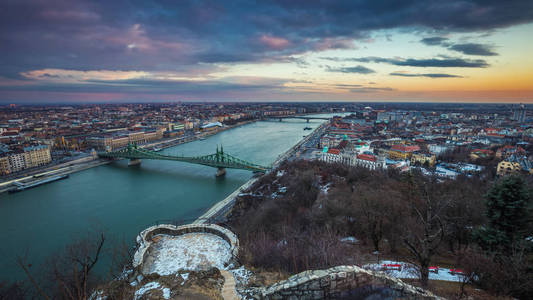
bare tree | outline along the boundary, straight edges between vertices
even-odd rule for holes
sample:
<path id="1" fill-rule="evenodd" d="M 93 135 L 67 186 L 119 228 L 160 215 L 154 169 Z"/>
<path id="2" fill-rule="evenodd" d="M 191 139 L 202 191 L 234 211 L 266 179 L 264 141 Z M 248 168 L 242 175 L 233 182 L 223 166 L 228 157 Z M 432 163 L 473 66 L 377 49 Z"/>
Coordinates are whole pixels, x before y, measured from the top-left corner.
<path id="1" fill-rule="evenodd" d="M 43 283 L 38 282 L 29 270 L 27 260 L 22 257 L 17 257 L 17 262 L 24 271 L 28 278 L 31 284 L 37 291 L 41 297 L 48 300 L 52 299 L 87 300 L 92 288 L 95 284 L 95 280 L 91 276 L 91 272 L 99 260 L 105 240 L 104 234 L 100 234 L 98 238 L 89 238 L 78 241 L 68 246 L 64 254 L 57 257 L 51 262 L 50 274 L 49 276 L 54 288 L 47 291 L 44 290 Z"/>
<path id="2" fill-rule="evenodd" d="M 441 217 L 443 213 L 444 203 L 438 201 L 437 197 L 431 197 L 428 193 L 428 188 L 425 182 L 422 188 L 417 188 L 417 184 L 411 181 L 410 187 L 411 191 L 408 197 L 408 208 L 410 213 L 406 217 L 405 229 L 403 241 L 408 250 L 414 255 L 420 269 L 420 281 L 423 287 L 427 287 L 428 281 L 430 263 L 445 235 L 445 229 Z"/>

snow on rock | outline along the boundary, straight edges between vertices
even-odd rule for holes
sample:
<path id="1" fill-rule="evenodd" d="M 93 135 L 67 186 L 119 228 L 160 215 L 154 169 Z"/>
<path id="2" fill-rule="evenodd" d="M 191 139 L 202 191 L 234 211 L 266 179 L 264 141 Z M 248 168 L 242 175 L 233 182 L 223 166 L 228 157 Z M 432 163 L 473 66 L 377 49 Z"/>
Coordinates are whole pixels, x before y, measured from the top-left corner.
<path id="1" fill-rule="evenodd" d="M 280 177 L 284 176 L 285 172 L 284 170 L 279 170 L 276 175 L 276 177 Z"/>
<path id="2" fill-rule="evenodd" d="M 252 272 L 248 270 L 243 266 L 240 267 L 229 271 L 230 272 L 233 274 L 233 278 L 234 276 L 236 282 L 241 285 L 247 285 L 250 279 L 253 274 Z"/>
<path id="3" fill-rule="evenodd" d="M 182 281 L 181 285 L 186 284 L 184 283 L 188 280 L 189 274 L 190 273 L 180 273 L 181 278 L 182 276 L 183 282 Z"/>
<path id="4" fill-rule="evenodd" d="M 170 289 L 168 288 L 163 288 L 162 290 L 163 294 L 163 298 L 166 299 L 170 299 Z"/>
<path id="5" fill-rule="evenodd" d="M 103 291 L 99 290 L 90 295 L 89 300 L 106 300 L 107 298 L 107 296 L 103 295 Z"/>
<path id="6" fill-rule="evenodd" d="M 180 270 L 205 270 L 214 267 L 221 269 L 229 262 L 232 256 L 230 244 L 220 237 L 213 234 L 205 233 L 190 233 L 177 236 L 158 235 L 158 241 L 153 244 L 150 254 L 152 258 L 146 262 L 144 268 L 146 273 L 156 273 L 163 276 L 177 273 Z"/>
<path id="7" fill-rule="evenodd" d="M 141 287 L 135 292 L 134 296 L 134 300 L 140 299 L 144 294 L 145 293 L 151 290 L 156 289 L 160 289 L 160 284 L 157 282 L 150 282 Z M 169 299 L 170 297 L 170 290 L 167 292 L 169 293 L 168 297 L 165 297 L 165 299 Z"/>
<path id="8" fill-rule="evenodd" d="M 379 264 L 368 264 L 363 266 L 363 268 L 378 271 L 382 271 L 389 275 L 393 277 L 400 278 L 412 278 L 414 279 L 419 278 L 419 272 L 417 266 L 409 263 L 392 261 L 385 260 L 380 262 Z M 434 280 L 449 281 L 460 282 L 463 280 L 463 276 L 459 274 L 452 274 L 450 269 L 444 268 L 439 268 L 439 273 L 429 272 L 429 280 Z M 392 265 L 397 264 L 401 265 L 401 270 L 386 269 L 382 266 L 385 264 L 390 264 Z"/>

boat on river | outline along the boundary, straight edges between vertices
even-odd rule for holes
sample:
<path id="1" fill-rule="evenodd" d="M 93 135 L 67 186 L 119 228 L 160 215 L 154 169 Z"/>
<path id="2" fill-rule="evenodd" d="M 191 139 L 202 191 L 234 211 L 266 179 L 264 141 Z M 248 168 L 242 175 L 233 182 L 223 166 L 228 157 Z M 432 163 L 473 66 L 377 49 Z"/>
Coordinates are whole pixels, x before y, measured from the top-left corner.
<path id="1" fill-rule="evenodd" d="M 7 191 L 10 193 L 14 193 L 24 191 L 24 190 L 39 186 L 48 183 L 68 178 L 69 177 L 68 173 L 63 175 L 59 175 L 48 177 L 44 179 L 25 184 L 23 183 L 16 183 L 17 186 Z"/>

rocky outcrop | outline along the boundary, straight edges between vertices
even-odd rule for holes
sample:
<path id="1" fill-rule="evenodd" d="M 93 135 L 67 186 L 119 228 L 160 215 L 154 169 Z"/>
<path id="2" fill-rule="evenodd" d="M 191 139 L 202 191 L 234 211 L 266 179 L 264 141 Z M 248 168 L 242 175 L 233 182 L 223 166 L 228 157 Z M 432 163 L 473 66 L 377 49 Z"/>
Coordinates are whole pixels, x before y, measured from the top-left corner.
<path id="1" fill-rule="evenodd" d="M 374 272 L 355 266 L 339 266 L 324 270 L 320 270 L 306 271 L 290 277 L 286 280 L 279 282 L 267 287 L 256 289 L 250 297 L 256 299 L 365 299 L 368 297 L 378 297 L 374 299 L 442 299 L 425 290 L 411 286 L 398 279 L 391 277 L 379 272 Z"/>

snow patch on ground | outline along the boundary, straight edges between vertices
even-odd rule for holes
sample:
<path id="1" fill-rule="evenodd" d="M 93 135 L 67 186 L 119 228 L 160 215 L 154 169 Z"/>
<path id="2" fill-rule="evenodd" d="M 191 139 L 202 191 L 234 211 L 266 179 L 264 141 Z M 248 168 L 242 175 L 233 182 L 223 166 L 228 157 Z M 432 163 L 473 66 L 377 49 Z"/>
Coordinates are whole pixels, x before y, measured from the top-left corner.
<path id="1" fill-rule="evenodd" d="M 362 266 L 364 268 L 376 271 L 382 271 L 389 275 L 393 277 L 400 278 L 404 278 L 414 279 L 419 278 L 419 272 L 416 266 L 410 263 L 391 261 L 386 260 L 381 262 L 378 264 L 369 264 Z M 429 272 L 429 280 L 437 280 L 448 281 L 461 282 L 464 277 L 459 274 L 451 274 L 451 270 L 446 268 L 439 268 L 439 273 Z M 401 270 L 390 270 L 384 269 L 383 264 L 398 264 L 402 265 Z"/>
<path id="2" fill-rule="evenodd" d="M 329 183 L 325 185 L 320 187 L 320 188 L 322 192 L 322 193 L 327 194 L 329 190 L 331 183 Z"/>
<path id="3" fill-rule="evenodd" d="M 279 170 L 276 175 L 276 177 L 280 177 L 284 176 L 285 172 L 284 170 Z"/>
<path id="4" fill-rule="evenodd" d="M 358 239 L 352 236 L 348 236 L 348 237 L 341 238 L 340 241 L 345 243 L 354 244 L 358 243 L 359 241 Z"/>
<path id="5" fill-rule="evenodd" d="M 148 271 L 147 273 L 156 273 L 163 276 L 177 273 L 180 270 L 205 270 L 214 267 L 221 269 L 229 262 L 232 257 L 230 244 L 220 237 L 213 234 L 205 233 L 189 233 L 177 236 L 161 235 L 156 236 L 158 240 L 151 247 L 149 255 L 154 259 L 147 260 L 144 269 Z"/>

